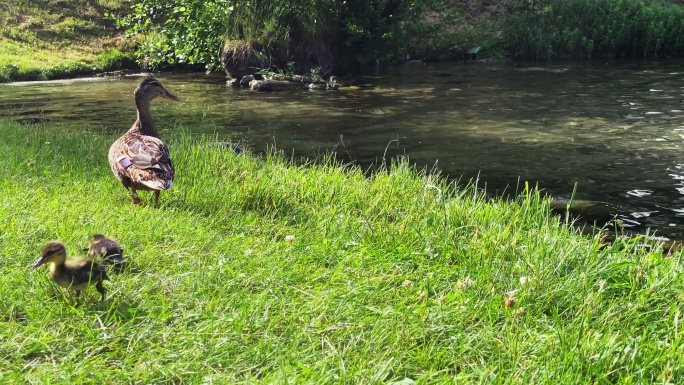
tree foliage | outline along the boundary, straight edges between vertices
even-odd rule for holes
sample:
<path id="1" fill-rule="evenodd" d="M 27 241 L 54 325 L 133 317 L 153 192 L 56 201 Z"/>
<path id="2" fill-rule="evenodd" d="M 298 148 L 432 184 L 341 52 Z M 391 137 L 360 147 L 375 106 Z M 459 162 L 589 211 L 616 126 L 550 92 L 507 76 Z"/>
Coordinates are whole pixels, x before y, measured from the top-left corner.
<path id="1" fill-rule="evenodd" d="M 228 0 L 143 0 L 134 4 L 130 13 L 117 20 L 119 26 L 126 28 L 127 34 L 140 37 L 137 53 L 143 65 L 153 68 L 169 64 L 205 64 L 208 70 L 216 70 L 220 65 L 220 53 L 224 43 L 228 16 L 232 9 Z"/>

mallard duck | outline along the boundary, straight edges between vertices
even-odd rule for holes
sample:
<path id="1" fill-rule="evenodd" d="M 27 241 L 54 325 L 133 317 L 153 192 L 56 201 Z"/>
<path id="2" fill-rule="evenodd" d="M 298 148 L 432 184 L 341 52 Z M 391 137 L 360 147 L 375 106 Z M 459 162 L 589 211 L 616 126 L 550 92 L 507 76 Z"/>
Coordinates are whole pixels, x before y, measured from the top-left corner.
<path id="1" fill-rule="evenodd" d="M 50 264 L 50 278 L 61 287 L 70 288 L 76 291 L 77 298 L 81 291 L 94 284 L 104 300 L 106 290 L 101 282 L 108 279 L 105 269 L 91 259 L 85 258 L 67 260 L 65 247 L 60 241 L 50 241 L 42 247 L 40 259 L 32 267 L 37 268 L 46 263 Z"/>
<path id="2" fill-rule="evenodd" d="M 84 249 L 83 251 L 88 252 L 89 256 L 94 259 L 100 258 L 106 264 L 121 265 L 124 263 L 123 252 L 123 248 L 113 239 L 102 234 L 94 234 L 91 239 L 89 248 Z"/>
<path id="3" fill-rule="evenodd" d="M 155 78 L 146 78 L 140 82 L 134 92 L 137 111 L 137 120 L 129 130 L 112 144 L 109 151 L 108 158 L 110 166 L 115 176 L 126 188 L 131 190 L 131 196 L 134 204 L 140 204 L 141 201 L 137 194 L 137 190 L 154 190 L 154 204 L 157 205 L 161 191 L 173 187 L 174 169 L 168 148 L 160 139 L 150 111 L 150 103 L 156 96 L 176 101 L 180 100 L 170 93 Z"/>

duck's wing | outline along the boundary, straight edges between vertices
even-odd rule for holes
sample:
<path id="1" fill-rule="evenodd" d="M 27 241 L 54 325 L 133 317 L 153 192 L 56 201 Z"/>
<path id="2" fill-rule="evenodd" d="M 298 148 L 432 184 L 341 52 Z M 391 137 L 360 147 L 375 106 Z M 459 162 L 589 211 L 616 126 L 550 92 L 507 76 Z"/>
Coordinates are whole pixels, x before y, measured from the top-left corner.
<path id="1" fill-rule="evenodd" d="M 65 263 L 65 271 L 73 285 L 83 284 L 91 282 L 93 283 L 108 279 L 106 272 L 103 266 L 102 266 L 90 259 L 86 258 L 67 260 Z"/>
<path id="2" fill-rule="evenodd" d="M 159 139 L 155 137 L 140 135 L 125 136 L 116 141 L 110 150 L 110 163 L 113 169 L 119 176 L 128 178 L 135 184 L 143 185 L 153 190 L 165 190 L 172 187 L 175 170 L 167 146 Z"/>
<path id="3" fill-rule="evenodd" d="M 92 244 L 88 250 L 90 256 L 94 258 L 102 258 L 106 262 L 118 263 L 123 262 L 123 248 L 115 241 L 109 238 L 105 238 L 96 242 Z"/>
<path id="4" fill-rule="evenodd" d="M 93 243 L 88 250 L 90 255 L 93 256 L 105 257 L 117 254 L 121 255 L 123 252 L 123 248 L 115 241 L 109 238 L 105 238 Z"/>

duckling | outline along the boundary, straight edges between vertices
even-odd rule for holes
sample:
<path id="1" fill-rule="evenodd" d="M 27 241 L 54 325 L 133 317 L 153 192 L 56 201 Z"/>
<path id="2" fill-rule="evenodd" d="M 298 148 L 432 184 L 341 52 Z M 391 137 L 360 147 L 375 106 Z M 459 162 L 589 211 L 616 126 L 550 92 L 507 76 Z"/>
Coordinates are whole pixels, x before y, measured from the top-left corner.
<path id="1" fill-rule="evenodd" d="M 94 234 L 91 239 L 89 248 L 82 250 L 88 253 L 92 259 L 101 258 L 105 264 L 110 264 L 120 266 L 124 264 L 123 249 L 114 239 L 101 234 Z"/>
<path id="2" fill-rule="evenodd" d="M 76 291 L 77 298 L 81 291 L 85 289 L 90 285 L 94 283 L 98 291 L 101 295 L 101 299 L 104 300 L 106 291 L 101 282 L 109 279 L 104 268 L 90 259 L 84 258 L 67 260 L 66 255 L 66 247 L 59 241 L 50 241 L 42 247 L 40 259 L 32 267 L 37 268 L 46 263 L 50 264 L 50 278 L 61 287 L 70 288 Z"/>

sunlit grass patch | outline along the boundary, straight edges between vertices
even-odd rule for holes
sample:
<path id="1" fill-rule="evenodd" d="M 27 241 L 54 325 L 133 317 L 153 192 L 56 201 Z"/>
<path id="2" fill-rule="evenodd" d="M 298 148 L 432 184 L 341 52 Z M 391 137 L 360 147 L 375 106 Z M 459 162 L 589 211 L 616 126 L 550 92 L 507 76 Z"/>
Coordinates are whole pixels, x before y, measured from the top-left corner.
<path id="1" fill-rule="evenodd" d="M 144 207 L 133 206 L 126 191 L 112 176 L 105 157 L 112 138 L 82 130 L 62 132 L 51 126 L 22 126 L 2 120 L 0 130 L 0 270 L 0 335 L 0 379 L 4 382 L 82 383 L 86 382 L 289 383 L 387 383 L 408 378 L 421 383 L 477 382 L 496 383 L 678 383 L 684 375 L 684 362 L 679 351 L 683 340 L 681 258 L 648 250 L 629 240 L 606 247 L 596 238 L 582 238 L 559 217 L 551 215 L 547 200 L 531 188 L 516 201 L 490 200 L 473 187 L 457 189 L 442 178 L 413 169 L 405 159 L 369 175 L 326 159 L 302 164 L 273 153 L 260 157 L 207 146 L 210 139 L 192 138 L 186 134 L 166 135 L 178 173 L 173 189 L 162 194 L 160 208 L 151 207 L 148 193 Z M 98 293 L 89 291 L 85 305 L 74 307 L 74 298 L 47 280 L 47 272 L 29 269 L 44 241 L 61 238 L 73 257 L 96 231 L 118 238 L 131 262 L 131 270 L 112 276 L 106 301 L 97 303 Z"/>
<path id="2" fill-rule="evenodd" d="M 120 10 L 129 5 L 128 0 L 94 1 L 75 0 L 63 1 L 51 0 L 43 2 L 9 0 L 0 6 L 0 81 L 23 80 L 42 80 L 107 70 L 113 68 L 101 66 L 101 56 L 106 55 L 106 51 L 119 48 L 124 43 L 117 39 L 113 21 L 105 19 L 104 13 Z M 123 64 L 130 65 L 129 60 Z"/>

